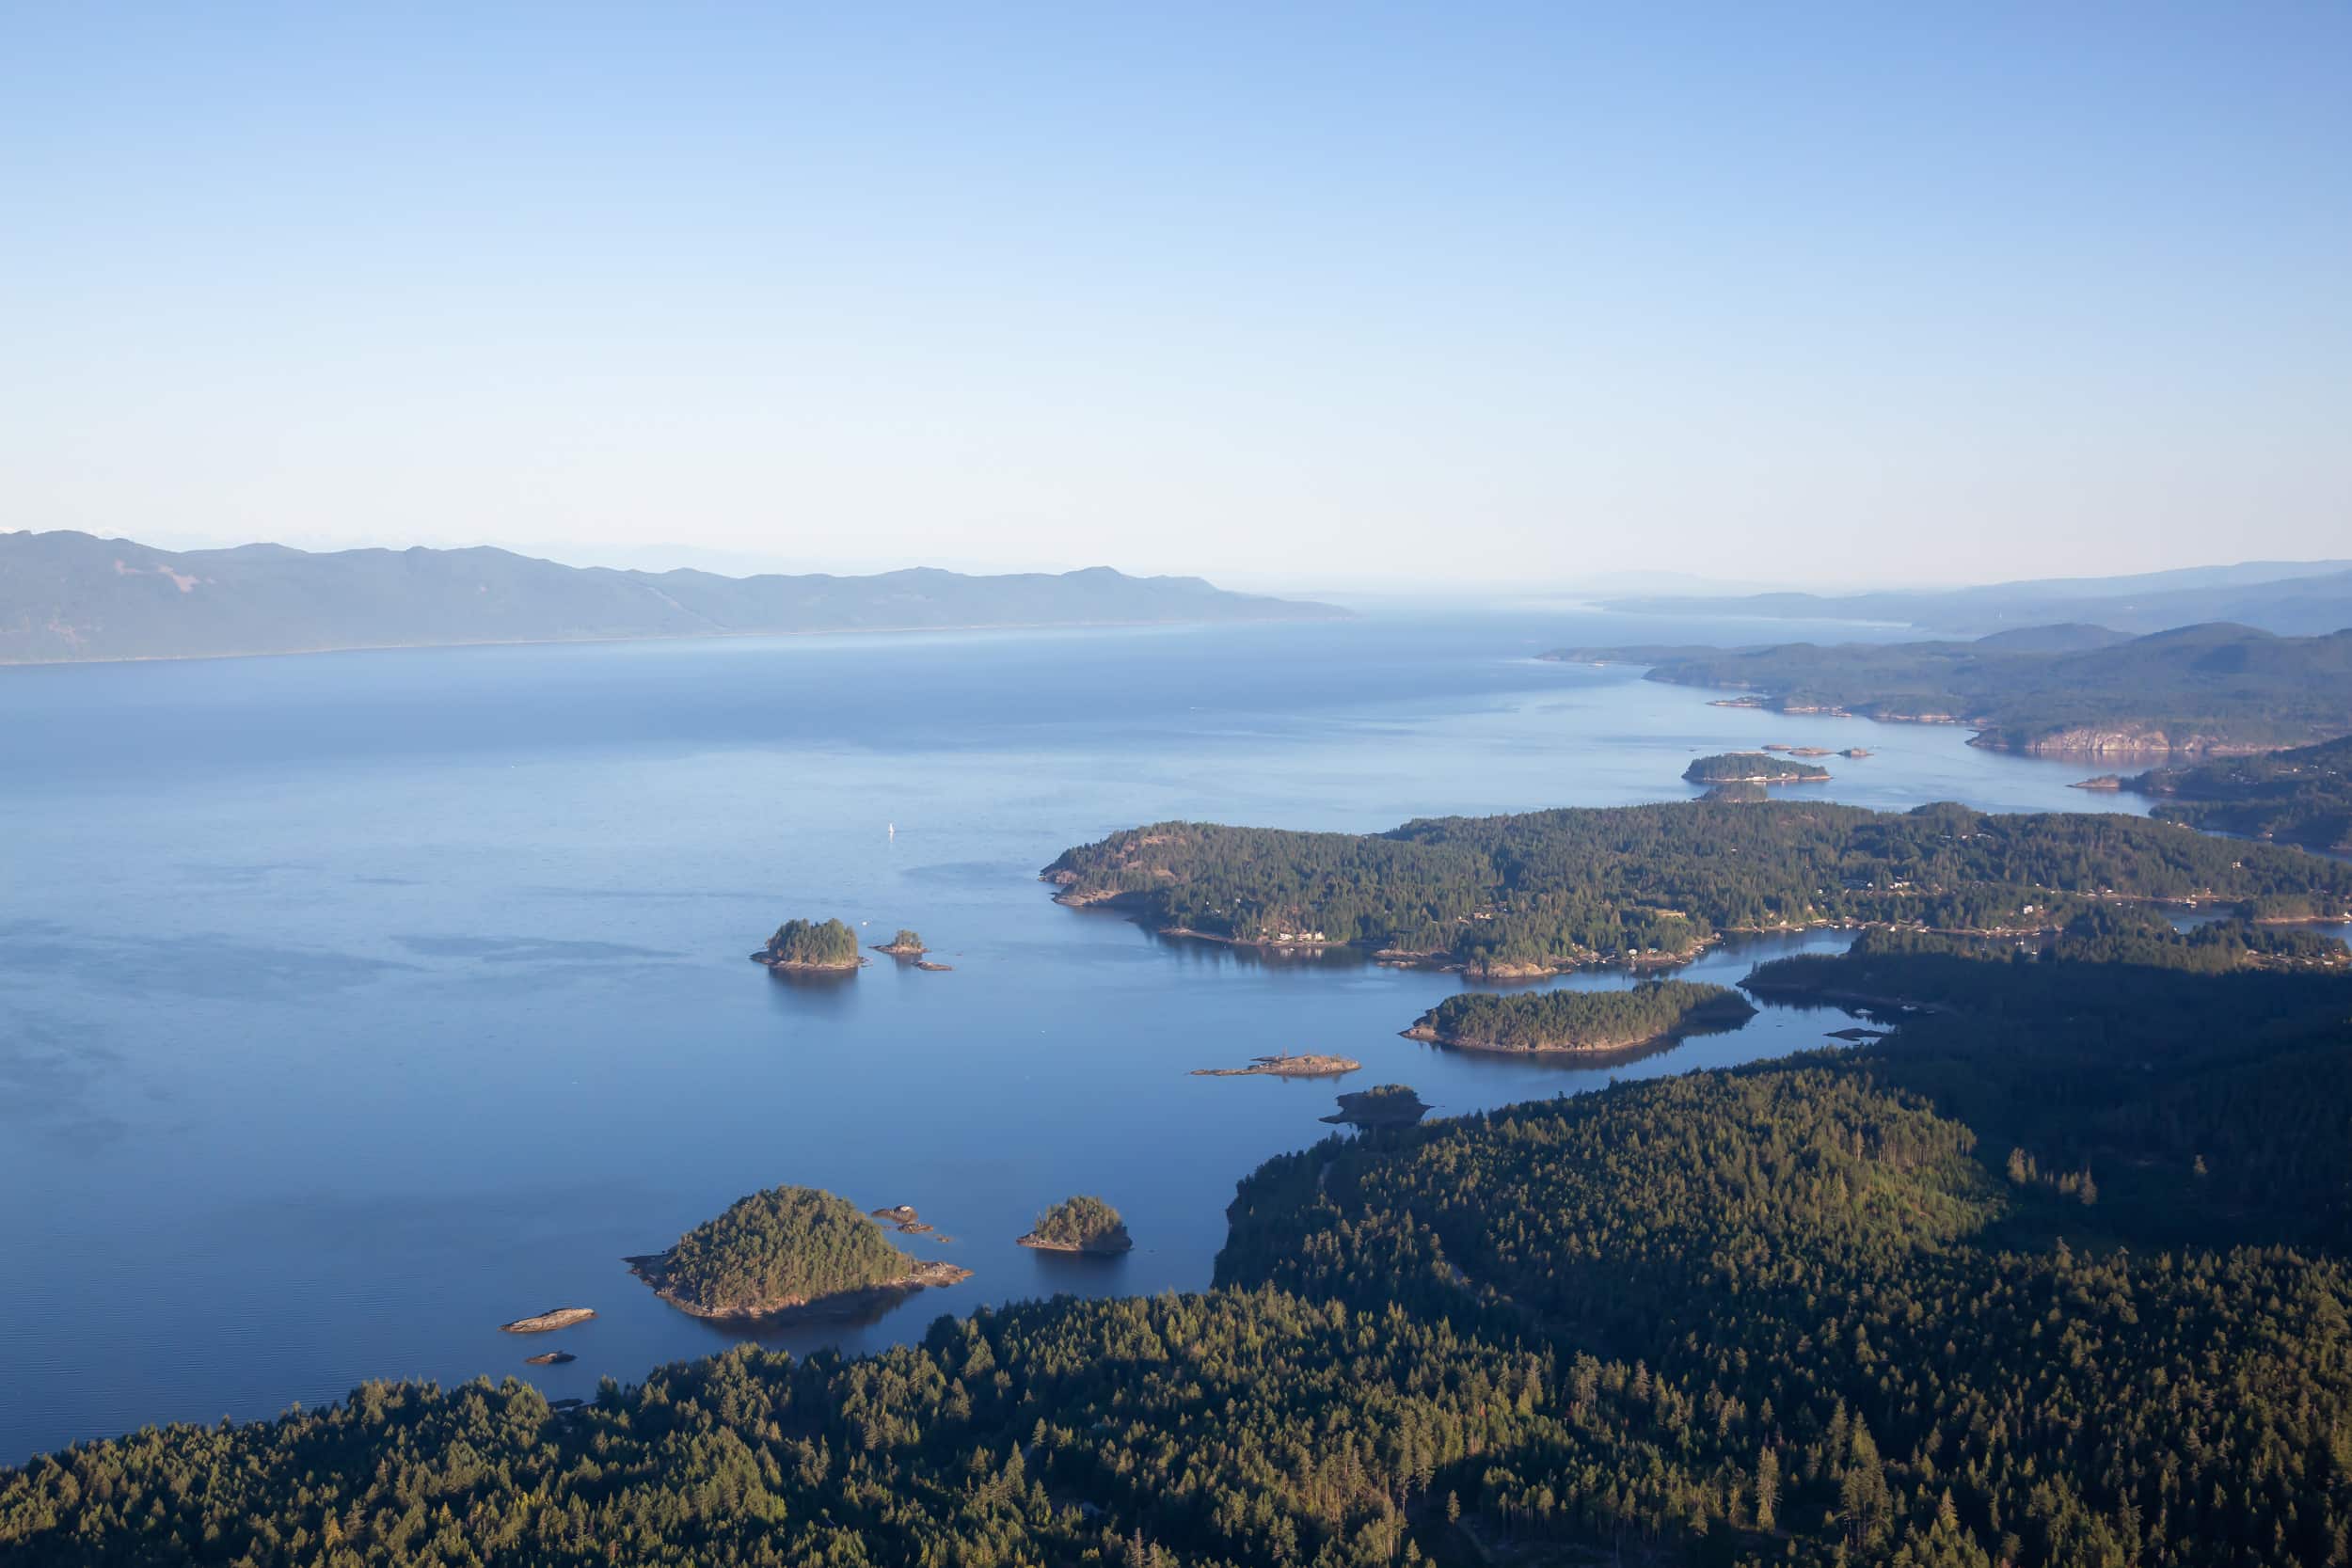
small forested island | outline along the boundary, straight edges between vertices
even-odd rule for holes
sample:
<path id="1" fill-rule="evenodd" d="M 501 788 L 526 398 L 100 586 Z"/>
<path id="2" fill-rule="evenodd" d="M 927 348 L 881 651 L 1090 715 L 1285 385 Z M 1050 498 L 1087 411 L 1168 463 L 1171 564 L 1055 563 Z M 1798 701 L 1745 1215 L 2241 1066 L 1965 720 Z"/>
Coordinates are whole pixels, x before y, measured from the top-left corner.
<path id="1" fill-rule="evenodd" d="M 899 928 L 889 942 L 875 944 L 874 950 L 894 956 L 913 958 L 921 957 L 929 951 L 918 932 L 909 928 Z"/>
<path id="2" fill-rule="evenodd" d="M 2242 626 L 2216 622 L 2128 638 L 2092 626 L 2022 627 L 1970 641 L 1832 644 L 1796 643 L 1730 649 L 1685 645 L 1560 649 L 1538 657 L 1566 662 L 1646 665 L 1648 680 L 1743 691 L 1722 705 L 1804 714 L 1854 715 L 1881 721 L 1963 724 L 1978 731 L 1971 743 L 1993 749 L 2066 755 L 2222 755 L 2272 750 L 2352 735 L 2352 629 L 2308 637 L 2281 636 Z"/>
<path id="3" fill-rule="evenodd" d="M 720 1215 L 688 1231 L 667 1252 L 628 1259 L 632 1271 L 675 1307 L 698 1317 L 727 1319 L 845 1313 L 885 1305 L 926 1287 L 954 1284 L 972 1271 L 934 1261 L 919 1260 L 897 1247 L 852 1203 L 818 1189 L 786 1185 L 740 1198 Z"/>
<path id="4" fill-rule="evenodd" d="M 1331 1054 L 1286 1053 L 1255 1057 L 1249 1065 L 1242 1068 L 1192 1069 L 1195 1076 L 1248 1076 L 1305 1077 L 1335 1076 L 1360 1069 L 1361 1063 L 1352 1058 Z"/>
<path id="5" fill-rule="evenodd" d="M 1324 1122 L 1369 1129 L 1407 1127 L 1419 1124 L 1432 1107 L 1422 1101 L 1416 1091 L 1405 1085 L 1390 1084 L 1337 1096 L 1339 1111 L 1320 1118 Z"/>
<path id="6" fill-rule="evenodd" d="M 1687 782 L 1710 784 L 1779 784 L 1827 781 L 1832 776 L 1824 767 L 1761 752 L 1733 752 L 1704 756 L 1692 762 L 1682 775 Z"/>
<path id="7" fill-rule="evenodd" d="M 2312 746 L 2184 768 L 2167 768 L 2115 781 L 2115 786 L 2160 799 L 2152 815 L 2205 830 L 2339 852 L 2352 851 L 2352 737 Z"/>
<path id="8" fill-rule="evenodd" d="M 818 922 L 793 917 L 779 927 L 765 948 L 751 955 L 754 959 L 776 971 L 843 972 L 854 970 L 864 963 L 854 931 L 837 917 Z"/>
<path id="9" fill-rule="evenodd" d="M 1068 850 L 1043 871 L 1063 903 L 1122 906 L 1153 926 L 1204 931 L 1241 944 L 1305 927 L 1393 961 L 1432 964 L 1486 975 L 1537 975 L 1600 961 L 1655 965 L 1691 958 L 1725 932 L 1890 925 L 1994 934 L 2047 932 L 2090 908 L 2133 901 L 2201 905 L 2264 919 L 2319 918 L 2352 913 L 2352 866 L 2280 846 L 2226 841 L 2157 821 L 2105 813 L 1991 815 L 1946 802 L 1898 814 L 1822 803 L 1689 802 L 1418 820 L 1383 834 L 1347 834 L 1165 821 Z"/>
<path id="10" fill-rule="evenodd" d="M 1038 1250 L 1095 1255 L 1109 1255 L 1129 1252 L 1134 1245 L 1118 1210 L 1098 1197 L 1081 1195 L 1057 1202 L 1040 1214 L 1031 1231 L 1018 1238 L 1017 1244 Z"/>
<path id="11" fill-rule="evenodd" d="M 1446 999 L 1404 1032 L 1406 1037 L 1464 1049 L 1515 1053 L 1604 1053 L 1633 1048 L 1680 1035 L 1739 1026 L 1756 1010 L 1736 990 L 1726 987 L 1675 980 L 1652 980 L 1623 990 L 1592 991 L 1562 990 L 1509 994 L 1469 992 Z"/>

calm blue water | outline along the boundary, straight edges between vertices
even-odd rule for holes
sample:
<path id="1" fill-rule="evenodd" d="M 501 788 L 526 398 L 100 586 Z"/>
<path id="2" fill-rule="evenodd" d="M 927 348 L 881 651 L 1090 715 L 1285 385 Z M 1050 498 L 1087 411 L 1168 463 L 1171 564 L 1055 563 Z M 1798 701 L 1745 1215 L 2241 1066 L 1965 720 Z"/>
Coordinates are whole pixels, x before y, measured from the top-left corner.
<path id="1" fill-rule="evenodd" d="M 1442 1053 L 1395 1033 L 1460 980 L 1335 959 L 1279 962 L 1156 938 L 1118 916 L 1055 907 L 1034 873 L 1066 846 L 1164 816 L 1371 831 L 1420 815 L 1683 798 L 1690 754 L 1775 741 L 1873 748 L 1820 793 L 1883 808 L 1948 798 L 1999 809 L 2097 809 L 2124 803 L 2066 788 L 2084 769 L 1970 750 L 1962 732 L 1710 708 L 1704 694 L 1527 657 L 1563 641 L 1756 640 L 1756 628 L 1565 615 L 1247 628 L 716 641 L 389 653 L 0 673 L 0 809 L 8 824 L 0 922 L 0 1461 L 159 1420 L 255 1417 L 339 1397 L 362 1378 L 530 1374 L 558 1399 L 722 1346 L 735 1336 L 668 1309 L 622 1269 L 747 1191 L 786 1180 L 830 1187 L 866 1207 L 909 1201 L 954 1242 L 907 1242 L 977 1271 L 871 1323 L 775 1335 L 777 1344 L 867 1347 L 918 1336 L 935 1315 L 1057 1291 L 1130 1293 L 1205 1285 L 1235 1181 L 1266 1156 L 1317 1140 L 1336 1089 L 1402 1080 L 1448 1114 L 1591 1086 L 1611 1072 Z M 780 983 L 743 957 L 787 914 L 918 927 L 957 969 L 924 974 L 881 960 L 848 983 Z M 1109 1265 L 1041 1256 L 1011 1245 L 1039 1207 L 1083 1190 L 1124 1210 L 1139 1250 Z M 1815 1046 L 1844 1016 L 1771 1009 L 1744 1028 L 1611 1069 L 1620 1075 L 1680 1071 Z M 1336 1085 L 1188 1077 L 1280 1048 L 1344 1052 L 1366 1070 Z M 499 1322 L 561 1304 L 595 1307 L 596 1322 L 553 1339 L 501 1336 Z M 1712 954 L 1692 973 L 1727 981 L 1800 942 Z M 558 1341 L 580 1358 L 563 1369 L 520 1365 Z"/>

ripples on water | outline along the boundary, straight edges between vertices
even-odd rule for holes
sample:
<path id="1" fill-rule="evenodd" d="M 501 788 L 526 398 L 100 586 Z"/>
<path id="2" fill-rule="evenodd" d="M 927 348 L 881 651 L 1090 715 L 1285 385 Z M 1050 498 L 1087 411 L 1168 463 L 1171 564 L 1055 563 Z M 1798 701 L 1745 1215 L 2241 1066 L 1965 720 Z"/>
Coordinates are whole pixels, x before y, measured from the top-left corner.
<path id="1" fill-rule="evenodd" d="M 1314 1142 L 1338 1089 L 1402 1080 L 1446 1114 L 1817 1046 L 1846 1017 L 1770 1007 L 1741 1029 L 1599 1069 L 1444 1052 L 1396 1034 L 1460 979 L 1341 959 L 1273 960 L 1052 905 L 1034 873 L 1065 846 L 1166 816 L 1373 831 L 1419 816 L 1683 798 L 1690 755 L 1775 741 L 1871 748 L 1820 793 L 1882 808 L 1948 798 L 2005 810 L 2128 805 L 2066 789 L 2081 768 L 1970 750 L 1960 731 L 1798 719 L 1708 706 L 1704 694 L 1528 657 L 1559 641 L 1781 639 L 1805 631 L 1562 617 L 1331 626 L 450 650 L 0 673 L 10 850 L 0 911 L 0 1227 L 12 1279 L 0 1303 L 0 1461 L 155 1420 L 255 1417 L 339 1397 L 362 1378 L 528 1375 L 557 1399 L 725 1345 L 737 1334 L 667 1309 L 621 1267 L 749 1190 L 786 1180 L 831 1187 L 867 1208 L 908 1201 L 954 1241 L 904 1240 L 977 1271 L 872 1323 L 771 1335 L 777 1345 L 866 1348 L 916 1337 L 934 1315 L 1041 1293 L 1148 1291 L 1205 1286 L 1235 1181 L 1268 1155 Z M 882 959 L 848 984 L 780 984 L 743 958 L 787 914 L 916 927 L 956 969 L 929 974 Z M 1120 1205 L 1139 1245 L 1110 1263 L 1013 1247 L 1045 1203 L 1084 1190 Z M 1188 1077 L 1279 1049 L 1344 1052 L 1366 1069 L 1339 1083 Z M 561 1338 L 577 1362 L 530 1370 L 501 1321 L 575 1303 L 601 1316 Z M 1759 958 L 1841 943 L 1818 935 L 1716 950 L 1684 974 L 1729 983 Z"/>

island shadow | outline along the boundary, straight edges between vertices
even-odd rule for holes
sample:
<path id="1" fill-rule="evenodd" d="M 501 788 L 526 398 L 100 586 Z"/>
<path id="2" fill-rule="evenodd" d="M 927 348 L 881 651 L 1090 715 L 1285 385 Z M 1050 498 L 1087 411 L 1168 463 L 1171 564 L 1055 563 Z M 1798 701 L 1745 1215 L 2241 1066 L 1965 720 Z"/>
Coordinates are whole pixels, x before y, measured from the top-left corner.
<path id="1" fill-rule="evenodd" d="M 1040 1283 L 1056 1293 L 1097 1294 L 1122 1275 L 1131 1252 L 1087 1254 L 1025 1247 L 1032 1256 Z"/>

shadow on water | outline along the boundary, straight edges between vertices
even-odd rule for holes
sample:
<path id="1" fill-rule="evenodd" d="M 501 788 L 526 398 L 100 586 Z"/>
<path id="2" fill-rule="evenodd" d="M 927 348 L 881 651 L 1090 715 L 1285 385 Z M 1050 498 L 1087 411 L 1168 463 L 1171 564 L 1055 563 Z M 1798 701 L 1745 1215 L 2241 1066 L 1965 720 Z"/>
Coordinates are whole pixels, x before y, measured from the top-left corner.
<path id="1" fill-rule="evenodd" d="M 1032 1259 L 1040 1285 L 1048 1293 L 1102 1294 L 1123 1275 L 1131 1254 L 1086 1255 L 1029 1249 L 1023 1249 Z"/>
<path id="2" fill-rule="evenodd" d="M 766 973 L 771 1009 L 802 1024 L 811 1018 L 837 1019 L 852 1013 L 857 1006 L 857 985 L 865 970 L 835 972 L 770 969 Z"/>

